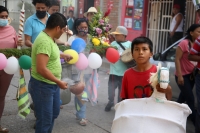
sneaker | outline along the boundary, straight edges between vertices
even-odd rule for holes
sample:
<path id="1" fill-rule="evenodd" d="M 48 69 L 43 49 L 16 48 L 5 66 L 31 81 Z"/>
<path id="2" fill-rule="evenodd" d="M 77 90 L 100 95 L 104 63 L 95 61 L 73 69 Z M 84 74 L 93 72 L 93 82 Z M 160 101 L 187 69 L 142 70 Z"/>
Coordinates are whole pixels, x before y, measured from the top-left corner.
<path id="1" fill-rule="evenodd" d="M 82 126 L 86 126 L 88 121 L 88 120 L 84 118 L 85 119 L 81 119 L 79 122 L 80 125 Z"/>
<path id="2" fill-rule="evenodd" d="M 105 111 L 108 112 L 109 112 L 114 105 L 114 103 L 111 103 L 109 101 L 105 108 Z"/>
<path id="3" fill-rule="evenodd" d="M 30 105 L 31 110 L 35 111 L 34 110 L 34 106 L 33 101 Z"/>

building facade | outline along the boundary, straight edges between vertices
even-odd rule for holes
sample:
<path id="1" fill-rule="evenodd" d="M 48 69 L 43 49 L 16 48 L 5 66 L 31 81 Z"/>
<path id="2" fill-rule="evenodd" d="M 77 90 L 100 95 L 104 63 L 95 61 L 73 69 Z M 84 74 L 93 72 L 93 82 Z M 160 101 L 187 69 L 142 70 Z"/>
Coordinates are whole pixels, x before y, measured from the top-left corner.
<path id="1" fill-rule="evenodd" d="M 61 4 L 60 12 L 67 16 L 69 10 L 74 10 L 74 15 L 76 18 L 83 17 L 84 12 L 86 12 L 89 8 L 93 6 L 100 10 L 104 12 L 107 10 L 107 4 L 112 1 L 113 6 L 110 15 L 109 14 L 110 21 L 109 23 L 113 26 L 111 31 L 115 30 L 118 25 L 122 25 L 126 27 L 129 33 L 126 39 L 132 41 L 135 37 L 142 36 L 147 36 L 153 41 L 154 45 L 153 52 L 159 52 L 167 47 L 167 39 L 169 31 L 169 28 L 172 17 L 172 9 L 174 4 L 179 4 L 181 7 L 181 12 L 184 16 L 184 32 L 191 24 L 199 22 L 199 17 L 196 15 L 194 6 L 192 0 L 133 0 L 59 0 Z M 7 1 L 6 5 L 9 10 L 10 14 L 9 15 L 12 20 L 12 24 L 14 28 L 18 30 L 19 20 L 19 15 L 22 2 L 21 0 L 0 0 L 0 5 L 5 5 L 5 1 Z M 22 0 L 27 3 L 25 4 L 26 16 L 27 17 L 34 13 L 36 8 L 31 4 L 32 0 Z"/>

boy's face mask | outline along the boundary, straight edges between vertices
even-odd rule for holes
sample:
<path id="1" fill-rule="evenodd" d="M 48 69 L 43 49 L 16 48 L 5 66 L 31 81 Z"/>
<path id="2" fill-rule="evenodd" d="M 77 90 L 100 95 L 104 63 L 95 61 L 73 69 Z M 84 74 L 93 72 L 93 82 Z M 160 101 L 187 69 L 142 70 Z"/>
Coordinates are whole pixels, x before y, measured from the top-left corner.
<path id="1" fill-rule="evenodd" d="M 8 19 L 0 19 L 0 27 L 4 27 L 4 26 L 8 25 Z"/>

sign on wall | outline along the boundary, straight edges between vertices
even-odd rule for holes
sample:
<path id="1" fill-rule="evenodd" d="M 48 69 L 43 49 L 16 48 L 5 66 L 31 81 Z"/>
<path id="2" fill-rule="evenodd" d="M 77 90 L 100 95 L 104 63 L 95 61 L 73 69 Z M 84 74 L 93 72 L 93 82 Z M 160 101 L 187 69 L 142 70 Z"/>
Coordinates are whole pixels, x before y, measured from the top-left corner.
<path id="1" fill-rule="evenodd" d="M 142 0 L 134 0 L 134 5 L 133 20 L 133 29 L 136 30 L 142 30 L 142 23 L 143 13 L 144 1 Z"/>
<path id="2" fill-rule="evenodd" d="M 129 29 L 131 29 L 133 25 L 132 26 L 133 21 L 132 23 L 133 14 L 134 0 L 126 0 L 125 15 L 124 22 L 124 26 Z"/>

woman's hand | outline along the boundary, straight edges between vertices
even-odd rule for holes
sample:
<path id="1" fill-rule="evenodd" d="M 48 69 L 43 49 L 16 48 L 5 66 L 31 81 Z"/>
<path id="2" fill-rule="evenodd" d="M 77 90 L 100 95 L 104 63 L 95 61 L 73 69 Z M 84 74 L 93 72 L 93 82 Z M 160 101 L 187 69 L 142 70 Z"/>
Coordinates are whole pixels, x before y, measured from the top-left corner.
<path id="1" fill-rule="evenodd" d="M 166 89 L 160 88 L 160 84 L 157 84 L 156 88 L 158 92 L 163 93 L 165 93 L 167 100 L 171 100 L 172 98 L 172 90 L 170 85 L 168 85 L 168 87 Z"/>
<path id="2" fill-rule="evenodd" d="M 18 39 L 17 44 L 17 46 L 23 46 L 24 42 L 22 39 Z"/>
<path id="3" fill-rule="evenodd" d="M 68 35 L 72 36 L 73 34 L 74 33 L 70 30 L 68 30 L 66 31 L 67 35 Z"/>
<path id="4" fill-rule="evenodd" d="M 60 54 L 60 58 L 62 58 L 66 61 L 68 62 L 74 58 L 70 55 L 66 54 L 61 53 L 63 54 Z"/>
<path id="5" fill-rule="evenodd" d="M 182 75 L 180 76 L 178 76 L 178 84 L 180 85 L 184 85 L 184 80 Z"/>

